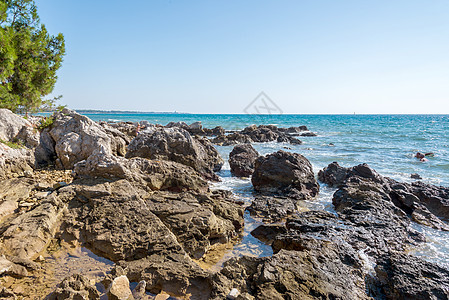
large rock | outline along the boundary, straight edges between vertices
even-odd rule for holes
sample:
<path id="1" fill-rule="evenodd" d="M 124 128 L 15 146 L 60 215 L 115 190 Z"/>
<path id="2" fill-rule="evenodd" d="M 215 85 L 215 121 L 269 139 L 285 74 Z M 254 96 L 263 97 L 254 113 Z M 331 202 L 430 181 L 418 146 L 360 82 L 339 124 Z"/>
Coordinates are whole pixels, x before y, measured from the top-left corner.
<path id="1" fill-rule="evenodd" d="M 23 176 L 28 173 L 32 172 L 35 164 L 35 159 L 34 155 L 32 151 L 28 149 L 13 149 L 2 143 L 0 143 L 0 179 Z"/>
<path id="2" fill-rule="evenodd" d="M 449 299 L 449 270 L 434 264 L 424 261 L 419 258 L 403 254 L 399 254 L 395 253 L 384 257 L 380 260 L 375 268 L 377 279 L 375 284 L 377 289 L 380 289 L 380 294 L 387 299 Z"/>
<path id="3" fill-rule="evenodd" d="M 354 186 L 358 190 L 364 188 L 364 193 L 368 193 L 370 189 L 374 193 L 381 193 L 383 199 L 389 201 L 400 209 L 404 213 L 412 217 L 413 220 L 421 224 L 432 227 L 436 229 L 449 230 L 449 227 L 438 218 L 449 220 L 449 188 L 441 187 L 430 185 L 420 182 L 415 182 L 411 184 L 405 183 L 401 183 L 392 179 L 382 176 L 366 164 L 361 164 L 353 167 L 347 168 L 339 166 L 335 161 L 322 170 L 320 170 L 318 175 L 320 180 L 332 186 L 336 186 L 344 189 L 347 186 Z M 365 182 L 370 187 L 364 187 Z"/>
<path id="4" fill-rule="evenodd" d="M 207 249 L 207 244 L 226 242 L 222 238 L 233 237 L 236 233 L 232 210 L 238 215 L 238 223 L 243 224 L 243 211 L 232 203 L 227 204 L 223 199 L 214 200 L 213 196 L 181 194 L 164 192 L 149 194 L 132 185 L 125 179 L 108 180 L 101 178 L 95 179 L 88 178 L 75 181 L 69 186 L 59 189 L 59 197 L 69 204 L 70 208 L 63 220 L 61 237 L 68 241 L 76 240 L 82 243 L 96 254 L 112 260 L 128 270 L 126 274 L 130 281 L 147 281 L 147 290 L 157 293 L 162 289 L 178 296 L 184 296 L 189 293 L 200 295 L 206 293 L 203 299 L 207 299 L 208 285 L 206 280 L 208 273 L 202 270 L 187 254 L 195 254 L 200 249 Z"/>
<path id="5" fill-rule="evenodd" d="M 27 178 L 15 178 L 11 179 L 4 180 L 0 182 L 0 221 L 5 217 L 13 213 L 17 209 L 19 208 L 19 202 L 27 199 L 30 195 L 31 191 L 34 187 L 35 182 L 31 179 Z"/>
<path id="6" fill-rule="evenodd" d="M 100 295 L 96 288 L 90 283 L 89 279 L 80 274 L 75 274 L 66 278 L 60 283 L 56 287 L 55 291 L 48 296 L 48 300 L 56 300 L 69 299 L 76 300 L 80 299 L 91 300 L 95 300 L 100 299 Z"/>
<path id="7" fill-rule="evenodd" d="M 126 179 L 140 187 L 145 187 L 151 190 L 167 190 L 176 192 L 189 190 L 196 191 L 206 191 L 208 187 L 207 183 L 200 177 L 198 173 L 191 168 L 175 162 L 165 161 L 151 161 L 147 159 L 137 157 L 129 159 L 106 154 L 101 151 L 95 151 L 88 159 L 75 164 L 74 171 L 76 177 L 86 177 L 116 179 Z"/>
<path id="8" fill-rule="evenodd" d="M 229 156 L 229 161 L 231 172 L 234 175 L 240 177 L 247 177 L 251 175 L 254 171 L 254 167 L 255 161 L 259 155 L 257 151 L 253 148 L 251 144 L 239 144 L 234 147 Z"/>
<path id="9" fill-rule="evenodd" d="M 115 278 L 112 282 L 109 288 L 107 293 L 108 297 L 109 300 L 126 300 L 131 299 L 133 298 L 131 290 L 130 291 L 129 281 L 125 274 Z"/>
<path id="10" fill-rule="evenodd" d="M 4 141 L 12 141 L 19 133 L 23 127 L 32 127 L 32 124 L 23 118 L 13 113 L 7 109 L 0 109 L 0 139 Z"/>
<path id="11" fill-rule="evenodd" d="M 14 256 L 21 259 L 35 259 L 41 251 L 47 246 L 51 238 L 53 238 L 65 206 L 63 202 L 53 193 L 49 196 L 40 202 L 38 206 L 14 219 L 8 224 L 1 225 L 8 225 L 1 238 L 0 245 L 1 252 L 9 256 Z"/>
<path id="12" fill-rule="evenodd" d="M 187 131 L 177 127 L 173 128 L 152 128 L 142 132 L 132 141 L 128 147 L 127 158 L 140 157 L 155 160 L 167 160 L 177 162 L 191 167 L 208 179 L 217 179 L 215 173 L 221 169 L 223 162 L 217 151 L 209 141 L 205 138 L 194 139 Z"/>
<path id="13" fill-rule="evenodd" d="M 303 156 L 297 153 L 289 153 L 281 150 L 275 153 L 260 157 L 255 161 L 255 169 L 251 180 L 255 190 L 263 194 L 285 196 L 301 200 L 310 199 L 316 196 L 319 191 L 319 186 L 315 178 L 310 162 Z"/>
<path id="14" fill-rule="evenodd" d="M 212 140 L 213 143 L 221 145 L 231 145 L 240 143 L 267 142 L 282 142 L 294 144 L 300 144 L 303 143 L 292 135 L 299 135 L 296 133 L 302 131 L 303 127 L 292 127 L 291 129 L 283 128 L 279 128 L 273 125 L 262 125 L 258 126 L 252 125 L 238 132 L 234 132 L 228 135 L 226 135 L 223 133 Z M 310 133 L 309 136 L 315 135 Z M 304 126 L 306 130 L 308 129 Z"/>
<path id="15" fill-rule="evenodd" d="M 49 133 L 55 142 L 55 151 L 58 158 L 56 161 L 57 166 L 67 169 L 71 169 L 78 162 L 87 159 L 95 150 L 102 149 L 107 154 L 123 154 L 123 142 L 117 141 L 119 133 L 115 136 L 109 132 L 113 129 L 107 131 L 98 124 L 94 122 L 87 117 L 65 108 L 62 112 L 55 113 L 53 124 Z"/>
<path id="16" fill-rule="evenodd" d="M 229 292 L 234 288 L 241 292 L 242 299 L 349 299 L 369 299 L 365 292 L 364 273 L 361 269 L 362 263 L 355 252 L 349 248 L 334 243 L 323 241 L 310 241 L 310 246 L 306 247 L 301 251 L 282 250 L 271 257 L 259 258 L 242 257 L 232 259 L 225 263 L 224 268 L 212 277 L 212 299 L 225 299 Z"/>

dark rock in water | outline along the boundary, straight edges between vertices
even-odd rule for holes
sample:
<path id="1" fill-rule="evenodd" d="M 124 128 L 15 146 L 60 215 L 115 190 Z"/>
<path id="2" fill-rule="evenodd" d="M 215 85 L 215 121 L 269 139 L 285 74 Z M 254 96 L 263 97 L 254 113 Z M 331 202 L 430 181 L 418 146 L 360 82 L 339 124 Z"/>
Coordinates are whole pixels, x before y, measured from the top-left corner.
<path id="1" fill-rule="evenodd" d="M 251 144 L 239 144 L 234 147 L 229 156 L 229 161 L 231 172 L 234 175 L 240 177 L 249 177 L 253 173 L 255 161 L 259 155 L 257 151 L 253 147 Z"/>
<path id="2" fill-rule="evenodd" d="M 259 126 L 253 125 L 248 127 L 238 132 L 234 132 L 228 135 L 222 135 L 218 136 L 212 140 L 213 143 L 221 145 L 230 145 L 242 143 L 252 143 L 256 142 L 260 143 L 277 141 L 275 142 L 282 142 L 294 144 L 299 144 L 303 143 L 292 135 L 298 135 L 298 132 L 304 131 L 300 127 L 284 128 L 279 128 L 273 125 L 261 125 Z"/>
<path id="3" fill-rule="evenodd" d="M 234 288 L 240 291 L 242 299 L 352 299 L 369 299 L 365 292 L 364 274 L 360 269 L 361 265 L 356 253 L 350 249 L 330 242 L 322 241 L 314 241 L 310 247 L 303 251 L 296 251 L 282 250 L 271 257 L 259 258 L 242 257 L 229 260 L 221 271 L 212 276 L 212 290 L 211 299 L 225 299 L 226 295 Z"/>
<path id="4" fill-rule="evenodd" d="M 449 299 L 449 270 L 415 257 L 403 254 L 395 253 L 385 256 L 379 260 L 375 269 L 377 277 L 376 285 L 381 290 L 381 295 L 387 299 Z"/>
<path id="5" fill-rule="evenodd" d="M 58 285 L 53 293 L 49 295 L 48 300 L 67 299 L 74 299 L 72 300 L 81 299 L 90 299 L 88 300 L 100 299 L 100 295 L 95 286 L 91 285 L 89 279 L 80 274 L 75 274 L 66 278 L 60 283 Z"/>
<path id="6" fill-rule="evenodd" d="M 271 244 L 278 235 L 283 234 L 287 232 L 285 225 L 281 224 L 264 224 L 259 226 L 251 232 L 251 235 L 255 237 L 261 241 L 267 244 Z"/>
<path id="7" fill-rule="evenodd" d="M 409 176 L 413 179 L 418 179 L 419 180 L 423 178 L 417 173 L 414 173 Z"/>
<path id="8" fill-rule="evenodd" d="M 167 160 L 177 162 L 191 167 L 208 179 L 218 179 L 215 172 L 220 170 L 223 162 L 217 151 L 209 141 L 205 138 L 193 138 L 187 131 L 177 127 L 171 128 L 154 128 L 144 131 L 140 134 L 129 144 L 126 158 L 139 157 L 155 160 Z"/>
<path id="9" fill-rule="evenodd" d="M 260 157 L 256 161 L 255 166 L 255 170 L 252 177 L 252 183 L 256 191 L 266 195 L 274 195 L 285 196 L 299 200 L 310 199 L 316 196 L 319 191 L 319 186 L 315 178 L 310 162 L 303 156 L 297 153 L 289 153 L 281 150 L 275 153 Z"/>
<path id="10" fill-rule="evenodd" d="M 278 197 L 257 195 L 253 200 L 251 204 L 247 209 L 251 215 L 256 217 L 263 218 L 263 222 L 277 222 L 285 220 L 288 217 L 294 214 L 298 211 L 298 200 L 292 198 L 286 197 Z"/>
<path id="11" fill-rule="evenodd" d="M 318 176 L 320 180 L 332 186 L 344 187 L 346 185 L 352 185 L 357 190 L 363 189 L 364 193 L 369 193 L 369 190 L 377 194 L 381 193 L 384 200 L 389 201 L 395 205 L 417 222 L 438 229 L 449 230 L 448 226 L 437 218 L 440 217 L 449 220 L 449 188 L 439 187 L 419 182 L 415 182 L 411 184 L 398 182 L 394 180 L 380 175 L 366 164 L 363 164 L 349 168 L 345 168 L 338 165 L 338 163 L 334 162 L 319 172 Z M 366 182 L 370 187 L 363 186 Z"/>

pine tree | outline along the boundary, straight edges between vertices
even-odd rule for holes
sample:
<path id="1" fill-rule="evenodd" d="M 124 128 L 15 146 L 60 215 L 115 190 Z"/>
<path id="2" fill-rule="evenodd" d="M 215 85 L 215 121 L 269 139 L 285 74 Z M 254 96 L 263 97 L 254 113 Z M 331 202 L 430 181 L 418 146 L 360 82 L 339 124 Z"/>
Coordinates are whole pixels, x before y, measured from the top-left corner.
<path id="1" fill-rule="evenodd" d="M 60 33 L 56 36 L 50 36 L 44 25 L 40 21 L 34 1 L 30 0 L 8 0 L 0 2 L 0 107 L 8 108 L 16 112 L 36 112 L 42 107 L 52 105 L 52 100 L 44 100 L 45 96 L 51 93 L 57 80 L 56 72 L 60 68 L 65 51 L 64 36 Z"/>

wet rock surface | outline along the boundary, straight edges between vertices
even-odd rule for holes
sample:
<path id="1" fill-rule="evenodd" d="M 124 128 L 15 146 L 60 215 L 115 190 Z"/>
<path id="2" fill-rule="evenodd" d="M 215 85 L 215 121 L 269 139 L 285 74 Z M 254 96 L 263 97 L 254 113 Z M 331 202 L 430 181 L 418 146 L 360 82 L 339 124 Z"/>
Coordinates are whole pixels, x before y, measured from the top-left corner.
<path id="1" fill-rule="evenodd" d="M 264 156 L 258 158 L 255 163 L 255 169 L 251 180 L 255 190 L 261 194 L 283 196 L 300 200 L 310 199 L 316 196 L 319 191 L 319 186 L 315 178 L 310 162 L 303 156 L 297 153 L 291 153 L 280 150 L 277 152 Z"/>
<path id="2" fill-rule="evenodd" d="M 255 161 L 259 156 L 258 152 L 255 150 L 251 144 L 239 144 L 234 147 L 229 156 L 229 161 L 231 172 L 234 176 L 243 177 L 249 177 L 254 171 L 254 167 Z"/>

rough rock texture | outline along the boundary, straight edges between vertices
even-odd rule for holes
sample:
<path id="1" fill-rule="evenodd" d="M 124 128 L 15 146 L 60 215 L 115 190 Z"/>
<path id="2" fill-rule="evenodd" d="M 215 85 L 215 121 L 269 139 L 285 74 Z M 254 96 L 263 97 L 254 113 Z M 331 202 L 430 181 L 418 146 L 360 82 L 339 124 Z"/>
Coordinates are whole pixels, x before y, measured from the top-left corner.
<path id="1" fill-rule="evenodd" d="M 54 300 L 71 299 L 76 300 L 80 299 L 93 300 L 100 299 L 100 294 L 87 278 L 80 274 L 75 274 L 66 278 L 60 283 L 58 285 L 56 289 L 53 293 L 49 295 L 48 300 Z"/>
<path id="2" fill-rule="evenodd" d="M 28 276 L 28 273 L 25 267 L 22 266 L 14 263 L 8 260 L 2 255 L 1 257 L 0 255 L 0 275 L 8 275 L 20 277 Z"/>
<path id="3" fill-rule="evenodd" d="M 0 222 L 4 216 L 5 217 L 13 213 L 15 210 L 19 208 L 19 202 L 27 199 L 30 195 L 30 193 L 33 188 L 35 183 L 32 179 L 26 178 L 14 178 L 10 179 L 4 180 L 0 182 Z"/>
<path id="4" fill-rule="evenodd" d="M 6 300 L 16 300 L 17 298 L 17 297 L 13 292 L 9 290 L 4 287 L 0 287 L 0 298 Z"/>
<path id="5" fill-rule="evenodd" d="M 35 153 L 36 165 L 39 167 L 43 167 L 54 164 L 57 158 L 55 147 L 55 142 L 51 136 L 49 128 L 46 128 L 40 132 L 39 143 L 35 149 L 34 155 Z"/>
<path id="6" fill-rule="evenodd" d="M 345 187 L 346 184 L 348 187 L 355 186 L 356 191 L 361 188 L 367 191 L 371 190 L 377 194 L 381 194 L 381 198 L 397 206 L 401 211 L 409 216 L 415 221 L 424 225 L 443 230 L 449 230 L 448 226 L 437 217 L 441 217 L 447 221 L 449 220 L 449 188 L 441 187 L 425 184 L 421 182 L 415 182 L 411 184 L 398 182 L 394 180 L 380 175 L 366 164 L 362 164 L 349 168 L 345 168 L 338 165 L 335 161 L 327 167 L 320 171 L 318 175 L 320 180 L 332 186 Z M 366 182 L 367 186 L 363 186 Z"/>
<path id="7" fill-rule="evenodd" d="M 449 270 L 415 257 L 402 254 L 393 254 L 385 257 L 378 263 L 375 269 L 377 277 L 377 283 L 380 288 L 381 294 L 385 295 L 387 299 L 441 299 L 449 299 Z"/>
<path id="8" fill-rule="evenodd" d="M 254 171 L 254 167 L 255 161 L 259 155 L 257 151 L 253 147 L 251 144 L 239 144 L 234 147 L 229 156 L 229 161 L 231 172 L 234 175 L 240 177 L 249 177 Z"/>
<path id="9" fill-rule="evenodd" d="M 208 179 L 217 179 L 215 172 L 220 170 L 223 162 L 217 151 L 209 141 L 205 138 L 194 138 L 186 131 L 180 128 L 175 127 L 173 128 L 154 128 L 144 131 L 135 138 L 128 147 L 127 158 L 140 157 L 155 160 L 167 160 L 177 162 L 191 167 Z"/>
<path id="10" fill-rule="evenodd" d="M 361 269 L 360 261 L 354 252 L 350 249 L 333 243 L 322 241 L 312 241 L 310 246 L 300 251 L 281 250 L 270 258 L 258 258 L 242 257 L 226 262 L 223 269 L 212 277 L 212 299 L 224 299 L 233 287 L 241 292 L 242 299 L 368 299 L 365 293 L 364 275 Z"/>
<path id="11" fill-rule="evenodd" d="M 0 240 L 0 249 L 4 254 L 17 257 L 23 259 L 34 259 L 47 245 L 50 239 L 53 237 L 64 208 L 64 204 L 53 193 L 50 196 L 44 199 L 33 209 L 20 215 L 16 218 L 12 220 L 7 228 L 3 233 Z"/>
<path id="12" fill-rule="evenodd" d="M 149 197 L 146 203 L 151 211 L 175 234 L 178 241 L 192 258 L 199 259 L 206 253 L 211 246 L 217 243 L 225 244 L 237 237 L 237 234 L 243 226 L 243 209 L 235 205 L 232 200 L 228 200 L 223 195 L 213 194 L 210 196 L 200 194 L 184 193 L 175 195 L 167 193 L 155 193 Z"/>
<path id="13" fill-rule="evenodd" d="M 119 132 L 115 135 L 111 134 L 112 128 L 107 131 L 102 127 L 88 118 L 65 108 L 62 112 L 55 113 L 54 118 L 55 119 L 50 131 L 50 134 L 55 143 L 55 151 L 58 158 L 56 161 L 57 166 L 67 169 L 71 169 L 78 162 L 88 158 L 95 150 L 102 149 L 107 154 L 123 154 L 123 145 L 124 141 L 121 141 Z"/>
<path id="14" fill-rule="evenodd" d="M 208 274 L 192 261 L 190 257 L 200 258 L 214 243 L 227 243 L 237 236 L 243 224 L 243 209 L 232 201 L 225 198 L 230 195 L 222 192 L 192 192 L 174 193 L 167 190 L 149 193 L 136 182 L 132 184 L 127 179 L 109 178 L 86 178 L 75 180 L 71 185 L 59 189 L 59 197 L 68 204 L 68 210 L 63 220 L 61 237 L 68 241 L 76 239 L 98 255 L 111 259 L 127 270 L 126 274 L 131 281 L 147 281 L 147 289 L 157 293 L 162 289 L 178 296 L 188 293 L 205 294 L 205 300 L 209 289 L 206 279 Z"/>
<path id="15" fill-rule="evenodd" d="M 23 127 L 32 127 L 31 123 L 7 109 L 0 109 L 0 139 L 6 141 L 11 141 L 16 138 L 19 133 Z"/>
<path id="16" fill-rule="evenodd" d="M 285 197 L 261 196 L 259 195 L 254 198 L 250 205 L 247 209 L 253 217 L 255 216 L 263 219 L 264 222 L 277 222 L 285 220 L 288 217 L 298 212 L 299 208 L 299 204 L 297 200 L 291 198 Z"/>
<path id="17" fill-rule="evenodd" d="M 262 125 L 258 126 L 252 125 L 238 132 L 234 132 L 228 135 L 223 134 L 218 136 L 212 140 L 213 143 L 221 145 L 230 145 L 242 143 L 265 142 L 273 142 L 271 141 L 284 142 L 294 144 L 301 144 L 302 142 L 293 136 L 302 135 L 300 132 L 307 130 L 307 127 L 303 126 L 299 127 L 283 128 L 279 128 L 273 125 Z M 314 136 L 315 134 L 310 133 L 306 136 Z"/>
<path id="18" fill-rule="evenodd" d="M 96 150 L 88 159 L 75 164 L 74 171 L 76 177 L 99 177 L 113 179 L 126 179 L 133 183 L 142 187 L 146 187 L 150 190 L 159 190 L 182 191 L 188 190 L 197 191 L 206 191 L 208 188 L 207 183 L 200 177 L 198 173 L 191 168 L 178 163 L 167 161 L 153 161 L 138 157 L 130 159 L 109 155 Z"/>
<path id="19" fill-rule="evenodd" d="M 315 178 L 310 162 L 303 156 L 297 153 L 289 153 L 281 150 L 275 153 L 260 157 L 255 161 L 255 169 L 251 180 L 255 190 L 263 194 L 285 196 L 301 200 L 310 199 L 316 196 L 319 190 L 319 186 Z"/>
<path id="20" fill-rule="evenodd" d="M 108 298 L 110 300 L 127 300 L 131 298 L 133 298 L 132 293 L 131 289 L 130 291 L 129 281 L 125 274 L 115 278 L 112 282 L 107 292 Z"/>
<path id="21" fill-rule="evenodd" d="M 35 159 L 32 151 L 27 149 L 13 149 L 4 144 L 0 143 L 0 179 L 22 176 L 26 175 L 28 172 L 32 172 L 35 164 Z"/>

